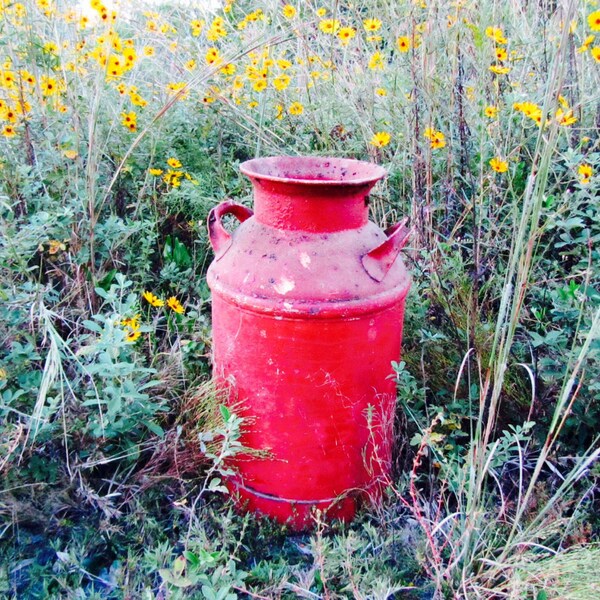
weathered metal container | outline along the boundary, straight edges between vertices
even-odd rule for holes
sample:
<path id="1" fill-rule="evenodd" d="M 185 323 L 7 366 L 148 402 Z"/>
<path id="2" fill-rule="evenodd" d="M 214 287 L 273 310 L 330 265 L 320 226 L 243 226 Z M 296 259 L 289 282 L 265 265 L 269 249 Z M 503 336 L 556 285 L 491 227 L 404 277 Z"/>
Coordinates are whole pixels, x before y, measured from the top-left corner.
<path id="1" fill-rule="evenodd" d="M 250 178 L 254 191 L 254 211 L 230 201 L 213 208 L 208 219 L 209 236 L 216 256 L 206 275 L 212 294 L 214 376 L 228 390 L 230 401 L 238 406 L 237 412 L 247 418 L 242 439 L 245 446 L 268 452 L 268 458 L 249 455 L 235 459 L 238 475 L 227 483 L 241 506 L 273 517 L 297 530 L 310 526 L 313 509 L 324 511 L 328 518 L 352 519 L 360 499 L 378 497 L 390 470 L 395 400 L 395 383 L 391 362 L 399 360 L 405 297 L 411 283 L 399 254 L 409 231 L 400 223 L 384 231 L 368 220 L 369 191 L 386 173 L 380 166 L 356 160 L 312 157 L 273 157 L 246 161 L 240 171 Z M 242 223 L 230 234 L 223 225 L 225 215 L 233 215 Z"/>

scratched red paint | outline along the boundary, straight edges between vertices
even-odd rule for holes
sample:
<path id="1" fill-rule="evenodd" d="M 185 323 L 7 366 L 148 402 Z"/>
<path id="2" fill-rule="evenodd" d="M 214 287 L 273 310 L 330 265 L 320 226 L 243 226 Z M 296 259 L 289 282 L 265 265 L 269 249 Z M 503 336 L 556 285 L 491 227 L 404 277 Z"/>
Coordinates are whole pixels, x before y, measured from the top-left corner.
<path id="1" fill-rule="evenodd" d="M 366 498 L 377 499 L 390 468 L 396 391 L 391 362 L 399 360 L 405 299 L 411 281 L 399 254 L 409 232 L 402 223 L 383 231 L 368 219 L 368 193 L 385 172 L 383 168 L 370 163 L 346 159 L 311 157 L 275 157 L 250 160 L 240 166 L 254 186 L 254 211 L 233 202 L 223 202 L 208 215 L 209 236 L 216 255 L 206 277 L 212 291 L 214 375 L 218 383 L 227 387 L 231 404 L 241 403 L 238 412 L 247 419 L 241 441 L 248 447 L 268 451 L 269 457 L 244 456 L 234 461 L 238 475 L 227 482 L 242 507 L 274 517 L 297 531 L 310 526 L 314 509 L 325 511 L 328 518 L 353 519 L 357 505 Z M 222 218 L 231 213 L 241 222 L 231 234 L 223 227 Z"/>

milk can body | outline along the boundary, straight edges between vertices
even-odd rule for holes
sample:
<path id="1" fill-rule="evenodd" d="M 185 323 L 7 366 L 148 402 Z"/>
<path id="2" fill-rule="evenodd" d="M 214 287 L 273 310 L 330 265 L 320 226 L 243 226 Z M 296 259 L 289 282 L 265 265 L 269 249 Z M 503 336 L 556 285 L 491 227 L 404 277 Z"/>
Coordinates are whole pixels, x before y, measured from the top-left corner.
<path id="1" fill-rule="evenodd" d="M 246 447 L 261 451 L 236 458 L 234 466 L 238 474 L 227 482 L 241 506 L 274 517 L 298 530 L 309 526 L 316 508 L 331 518 L 351 519 L 360 500 L 377 497 L 389 478 L 395 402 L 395 384 L 391 362 L 399 360 L 405 297 L 411 281 L 398 254 L 409 231 L 400 223 L 384 231 L 368 220 L 369 191 L 386 172 L 374 164 L 345 159 L 306 157 L 272 157 L 243 162 L 240 170 L 251 179 L 254 191 L 254 211 L 229 201 L 214 208 L 209 216 L 209 235 L 216 255 L 206 277 L 212 293 L 213 345 L 213 372 L 218 385 L 226 387 L 230 403 L 244 419 L 242 442 Z M 231 234 L 224 228 L 222 218 L 229 213 L 241 222 Z"/>

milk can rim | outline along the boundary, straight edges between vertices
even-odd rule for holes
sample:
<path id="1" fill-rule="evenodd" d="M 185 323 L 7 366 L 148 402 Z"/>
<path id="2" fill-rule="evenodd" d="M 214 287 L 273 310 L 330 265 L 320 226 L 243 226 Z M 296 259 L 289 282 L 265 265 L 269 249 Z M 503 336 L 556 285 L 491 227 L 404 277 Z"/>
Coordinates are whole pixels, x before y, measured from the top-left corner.
<path id="1" fill-rule="evenodd" d="M 239 168 L 242 173 L 252 179 L 284 183 L 320 186 L 356 186 L 373 184 L 387 175 L 387 170 L 375 163 L 354 159 L 323 156 L 298 156 L 282 155 L 280 156 L 262 157 L 248 160 L 240 164 Z M 263 172 L 260 167 L 273 167 L 286 161 L 305 168 L 312 163 L 322 163 L 324 169 L 331 169 L 333 164 L 341 169 L 357 169 L 349 178 L 340 178 L 336 179 L 330 178 L 315 179 L 300 177 L 281 176 Z"/>

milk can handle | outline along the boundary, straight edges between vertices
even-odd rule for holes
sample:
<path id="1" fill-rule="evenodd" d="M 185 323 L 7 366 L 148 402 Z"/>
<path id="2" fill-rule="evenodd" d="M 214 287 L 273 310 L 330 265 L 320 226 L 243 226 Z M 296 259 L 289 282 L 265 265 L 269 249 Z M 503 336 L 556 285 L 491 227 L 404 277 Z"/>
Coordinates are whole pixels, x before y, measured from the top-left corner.
<path id="1" fill-rule="evenodd" d="M 408 241 L 408 237 L 411 231 L 406 225 L 407 219 L 405 219 L 400 222 L 386 229 L 385 233 L 388 237 L 383 243 L 362 256 L 361 260 L 365 270 L 371 278 L 378 282 L 382 281 L 394 263 L 400 251 Z"/>
<path id="2" fill-rule="evenodd" d="M 207 221 L 209 237 L 210 242 L 215 254 L 215 259 L 219 260 L 231 246 L 232 242 L 232 236 L 224 227 L 222 221 L 222 217 L 228 214 L 235 216 L 241 223 L 253 215 L 253 211 L 245 206 L 236 203 L 232 201 L 224 201 L 212 209 L 209 213 Z"/>

